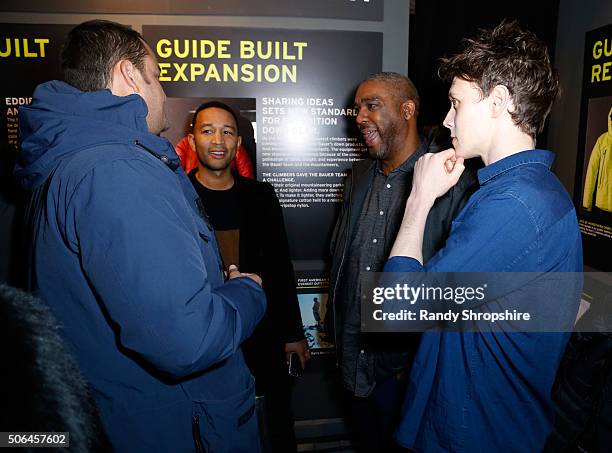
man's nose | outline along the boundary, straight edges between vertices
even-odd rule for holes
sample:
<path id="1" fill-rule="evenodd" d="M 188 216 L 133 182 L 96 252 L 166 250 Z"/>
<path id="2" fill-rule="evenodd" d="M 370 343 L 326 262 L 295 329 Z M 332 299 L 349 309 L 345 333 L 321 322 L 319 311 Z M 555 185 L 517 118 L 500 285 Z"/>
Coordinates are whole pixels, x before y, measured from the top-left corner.
<path id="1" fill-rule="evenodd" d="M 357 125 L 362 123 L 367 122 L 367 110 L 363 108 L 359 108 L 357 117 L 356 118 Z"/>
<path id="2" fill-rule="evenodd" d="M 222 131 L 217 130 L 214 134 L 213 139 L 214 137 L 214 143 L 223 143 L 223 135 Z"/>
<path id="3" fill-rule="evenodd" d="M 454 117 L 453 109 L 451 107 L 448 112 L 443 122 L 443 125 L 448 128 L 451 129 L 453 125 Z"/>

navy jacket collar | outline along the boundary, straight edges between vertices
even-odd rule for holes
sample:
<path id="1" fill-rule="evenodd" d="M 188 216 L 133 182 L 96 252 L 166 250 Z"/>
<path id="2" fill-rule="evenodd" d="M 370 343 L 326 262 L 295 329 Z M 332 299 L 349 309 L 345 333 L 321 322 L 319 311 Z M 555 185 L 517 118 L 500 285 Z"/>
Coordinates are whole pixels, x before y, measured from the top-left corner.
<path id="1" fill-rule="evenodd" d="M 15 175 L 26 190 L 31 190 L 41 184 L 63 158 L 82 149 L 105 144 L 118 143 L 128 145 L 136 145 L 158 157 L 168 165 L 178 161 L 178 157 L 169 142 L 165 139 L 149 133 L 146 121 L 148 110 L 144 100 L 136 94 L 123 97 L 115 96 L 108 90 L 101 90 L 93 92 L 83 92 L 61 81 L 52 81 L 39 85 L 35 90 L 31 105 L 20 108 L 20 121 L 21 151 L 19 161 L 14 170 Z"/>

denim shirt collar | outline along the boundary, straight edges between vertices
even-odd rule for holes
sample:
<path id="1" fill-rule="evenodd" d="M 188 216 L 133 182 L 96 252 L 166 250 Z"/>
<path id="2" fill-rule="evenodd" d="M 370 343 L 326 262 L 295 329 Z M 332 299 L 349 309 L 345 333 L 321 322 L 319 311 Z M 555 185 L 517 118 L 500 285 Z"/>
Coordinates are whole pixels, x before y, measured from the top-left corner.
<path id="1" fill-rule="evenodd" d="M 482 185 L 499 175 L 519 166 L 529 164 L 542 164 L 546 166 L 550 169 L 555 157 L 553 152 L 535 149 L 537 150 L 533 150 L 523 151 L 509 156 L 493 163 L 478 170 L 477 174 L 480 185 Z"/>

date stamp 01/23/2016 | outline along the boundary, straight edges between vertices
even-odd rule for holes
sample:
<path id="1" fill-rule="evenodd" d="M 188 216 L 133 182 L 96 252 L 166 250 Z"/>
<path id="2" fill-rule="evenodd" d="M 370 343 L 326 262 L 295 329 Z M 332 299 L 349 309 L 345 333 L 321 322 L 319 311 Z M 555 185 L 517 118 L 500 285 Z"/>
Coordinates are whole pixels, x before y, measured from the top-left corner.
<path id="1" fill-rule="evenodd" d="M 69 447 L 69 432 L 0 432 L 0 448 L 5 447 L 47 447 L 58 448 Z"/>

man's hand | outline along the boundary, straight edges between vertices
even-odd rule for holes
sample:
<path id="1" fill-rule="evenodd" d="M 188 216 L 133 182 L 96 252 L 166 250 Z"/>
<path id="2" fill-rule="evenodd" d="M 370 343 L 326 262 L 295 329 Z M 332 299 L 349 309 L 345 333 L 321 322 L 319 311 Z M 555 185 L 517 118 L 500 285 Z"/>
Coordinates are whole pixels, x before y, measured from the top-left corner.
<path id="1" fill-rule="evenodd" d="M 296 352 L 298 355 L 301 363 L 302 369 L 305 369 L 306 363 L 311 357 L 311 356 L 306 339 L 297 342 L 285 343 L 286 362 L 288 365 L 289 361 L 289 357 L 292 352 Z"/>
<path id="2" fill-rule="evenodd" d="M 434 154 L 429 153 L 422 156 L 415 165 L 412 189 L 407 201 L 403 219 L 389 257 L 400 256 L 411 257 L 423 263 L 422 247 L 424 233 L 427 217 L 436 199 L 444 194 L 457 183 L 464 170 L 464 159 L 456 156 L 453 148 Z"/>
<path id="3" fill-rule="evenodd" d="M 235 278 L 244 277 L 250 278 L 254 281 L 260 286 L 262 286 L 262 279 L 257 274 L 245 273 L 241 273 L 238 269 L 236 265 L 230 265 L 227 272 L 228 272 L 228 278 L 231 279 Z"/>
<path id="4" fill-rule="evenodd" d="M 439 197 L 443 195 L 452 187 L 457 183 L 465 168 L 463 158 L 457 158 L 454 149 L 451 148 L 444 151 L 436 153 L 428 153 L 422 156 L 417 162 L 414 169 L 413 186 L 411 195 L 423 202 L 433 205 L 433 202 Z"/>

